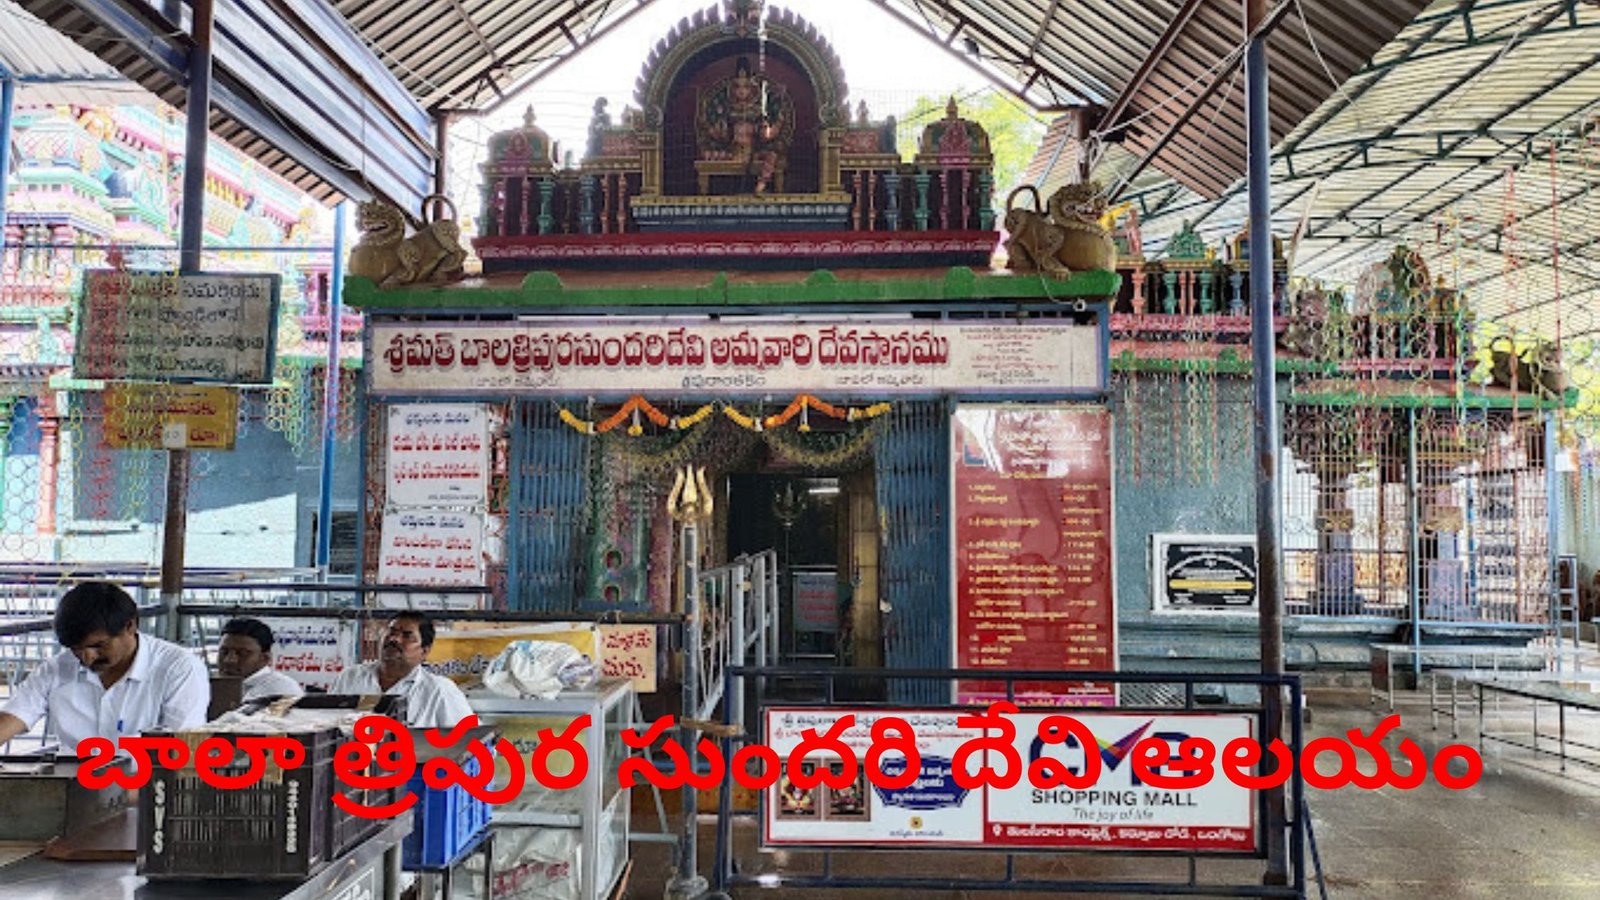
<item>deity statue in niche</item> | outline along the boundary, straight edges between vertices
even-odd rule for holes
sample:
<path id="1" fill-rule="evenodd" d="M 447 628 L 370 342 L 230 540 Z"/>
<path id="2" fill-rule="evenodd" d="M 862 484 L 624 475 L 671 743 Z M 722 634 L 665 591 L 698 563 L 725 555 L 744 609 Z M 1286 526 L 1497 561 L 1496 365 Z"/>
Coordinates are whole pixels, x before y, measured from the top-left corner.
<path id="1" fill-rule="evenodd" d="M 752 73 L 747 56 L 737 58 L 735 74 L 717 83 L 702 95 L 698 119 L 700 162 L 713 164 L 696 166 L 703 172 L 755 174 L 755 194 L 763 194 L 776 178 L 781 184 L 781 175 L 787 164 L 788 148 L 794 126 L 792 104 L 781 86 L 761 73 Z M 730 165 L 718 166 L 719 161 Z"/>

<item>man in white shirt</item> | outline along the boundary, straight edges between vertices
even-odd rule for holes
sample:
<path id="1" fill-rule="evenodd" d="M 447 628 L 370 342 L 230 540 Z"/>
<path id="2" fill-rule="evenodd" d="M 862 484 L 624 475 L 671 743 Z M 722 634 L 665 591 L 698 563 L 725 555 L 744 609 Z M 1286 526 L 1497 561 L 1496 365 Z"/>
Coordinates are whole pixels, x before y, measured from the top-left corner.
<path id="1" fill-rule="evenodd" d="M 272 697 L 295 697 L 304 694 L 304 688 L 291 677 L 272 669 L 272 651 L 274 636 L 269 626 L 257 619 L 240 617 L 230 620 L 223 627 L 217 657 L 219 675 L 242 678 L 241 700 L 245 702 Z"/>
<path id="2" fill-rule="evenodd" d="M 435 628 L 426 615 L 418 611 L 405 611 L 395 615 L 389 622 L 383 639 L 380 660 L 347 668 L 341 672 L 330 689 L 330 693 L 363 695 L 386 694 L 404 696 L 407 701 L 407 726 L 414 728 L 452 729 L 461 719 L 474 714 L 462 691 L 450 679 L 427 671 L 422 666 L 434 642 Z"/>
<path id="3" fill-rule="evenodd" d="M 54 617 L 54 631 L 64 650 L 37 666 L 0 709 L 0 746 L 30 729 L 45 714 L 51 715 L 63 754 L 76 755 L 78 742 L 94 735 L 116 741 L 121 735 L 136 736 L 146 730 L 180 730 L 203 725 L 211 691 L 203 659 L 185 648 L 137 631 L 138 609 L 131 597 L 117 585 L 104 582 L 85 582 L 72 589 L 61 599 Z"/>

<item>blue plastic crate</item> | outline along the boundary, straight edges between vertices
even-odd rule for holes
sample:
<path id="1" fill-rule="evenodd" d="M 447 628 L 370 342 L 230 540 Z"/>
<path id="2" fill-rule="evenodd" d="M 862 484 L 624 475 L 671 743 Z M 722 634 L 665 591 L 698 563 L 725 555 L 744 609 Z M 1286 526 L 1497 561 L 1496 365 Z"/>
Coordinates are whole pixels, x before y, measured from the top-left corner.
<path id="1" fill-rule="evenodd" d="M 457 784 L 441 790 L 427 787 L 420 771 L 408 783 L 408 790 L 417 793 L 418 801 L 413 808 L 413 830 L 403 844 L 403 868 L 410 870 L 442 868 L 455 862 L 487 825 L 490 815 L 489 805 L 473 796 Z M 468 758 L 463 767 L 469 777 L 478 773 L 477 759 Z"/>

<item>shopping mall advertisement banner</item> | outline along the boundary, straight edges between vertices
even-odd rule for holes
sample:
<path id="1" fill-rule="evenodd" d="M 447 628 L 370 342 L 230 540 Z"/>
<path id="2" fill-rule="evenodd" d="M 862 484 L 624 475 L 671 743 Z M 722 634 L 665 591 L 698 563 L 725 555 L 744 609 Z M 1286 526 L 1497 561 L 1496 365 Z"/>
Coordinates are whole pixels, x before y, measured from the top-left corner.
<path id="1" fill-rule="evenodd" d="M 391 507 L 420 506 L 483 507 L 487 500 L 490 435 L 488 412 L 483 406 L 474 404 L 399 404 L 388 409 L 385 501 Z"/>
<path id="2" fill-rule="evenodd" d="M 511 324 L 381 323 L 371 326 L 373 362 L 367 370 L 373 394 L 460 394 L 473 392 L 596 395 L 788 391 L 854 393 L 950 392 L 1084 394 L 1103 390 L 1105 349 L 1099 327 L 1058 321 L 938 322 L 905 318 L 869 322 L 752 320 L 741 322 L 614 318 L 606 320 L 549 320 Z"/>
<path id="3" fill-rule="evenodd" d="M 1073 405 L 960 405 L 952 413 L 952 473 L 953 655 L 957 668 L 1037 671 L 1116 670 L 1117 658 L 1112 506 L 1111 419 L 1105 407 Z M 1108 683 L 1018 682 L 1017 702 L 1066 706 L 1115 705 L 1115 687 Z M 984 704 L 1007 697 L 1004 681 L 967 681 L 956 684 L 956 702 Z"/>
<path id="4" fill-rule="evenodd" d="M 850 708 L 769 708 L 764 719 L 765 741 L 786 764 L 785 772 L 764 796 L 762 841 L 768 845 L 1115 849 L 1233 853 L 1254 853 L 1258 843 L 1253 792 L 1221 776 L 1195 788 L 1175 789 L 1146 785 L 1135 773 L 1132 749 L 1151 737 L 1166 743 L 1175 758 L 1184 739 L 1200 738 L 1219 748 L 1236 739 L 1253 739 L 1254 719 L 1248 714 L 1098 712 L 1071 715 L 1095 737 L 1092 748 L 1069 731 L 1059 743 L 1039 739 L 1048 713 L 1022 713 L 1009 716 L 1017 731 L 1011 747 L 1024 767 L 1046 756 L 1060 761 L 1070 774 L 1081 774 L 1088 752 L 1100 758 L 1100 778 L 1088 788 L 1035 787 L 1026 774 L 1012 787 L 962 786 L 953 773 L 962 744 L 982 736 L 981 729 L 957 725 L 965 710 Z M 904 720 L 915 733 L 921 776 L 900 790 L 872 785 L 860 764 L 854 782 L 840 789 L 824 784 L 802 789 L 789 777 L 787 762 L 811 730 L 822 735 L 845 715 L 854 715 L 854 724 L 838 737 L 861 764 L 865 764 L 875 722 L 888 716 Z M 1002 753 L 983 748 L 962 760 L 961 767 L 974 777 L 986 766 L 1003 775 L 1008 765 Z M 806 772 L 843 767 L 839 756 L 808 752 L 800 763 Z M 904 773 L 905 755 L 891 749 L 883 754 L 882 769 L 890 777 Z"/>

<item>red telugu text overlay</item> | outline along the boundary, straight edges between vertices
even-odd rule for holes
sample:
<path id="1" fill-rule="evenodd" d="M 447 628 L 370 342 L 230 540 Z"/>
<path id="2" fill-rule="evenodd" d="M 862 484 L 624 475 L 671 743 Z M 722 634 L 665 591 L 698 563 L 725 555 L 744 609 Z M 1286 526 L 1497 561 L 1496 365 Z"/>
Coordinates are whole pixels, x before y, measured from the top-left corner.
<path id="1" fill-rule="evenodd" d="M 664 773 L 642 757 L 630 757 L 620 764 L 617 777 L 624 788 L 644 782 L 668 789 L 688 785 L 705 791 L 719 786 L 729 770 L 735 783 L 755 791 L 770 788 L 784 775 L 799 789 L 849 787 L 863 768 L 869 783 L 889 791 L 910 786 L 922 775 L 921 758 L 911 726 L 900 718 L 882 717 L 871 726 L 872 745 L 861 760 L 839 739 L 856 721 L 846 714 L 821 734 L 810 728 L 786 759 L 762 744 L 741 745 L 727 760 L 715 740 L 702 736 L 694 748 L 710 763 L 703 775 L 695 773 L 685 747 L 667 737 L 660 748 L 674 765 Z M 304 765 L 304 747 L 287 736 L 208 736 L 193 749 L 179 737 L 92 737 L 80 742 L 78 781 L 88 789 L 145 787 L 156 763 L 167 769 L 193 768 L 201 782 L 218 789 L 244 789 L 262 781 L 270 763 L 283 771 Z M 579 735 L 591 725 L 588 715 L 577 717 L 560 734 L 545 728 L 525 761 L 511 741 L 501 738 L 491 748 L 474 739 L 462 745 L 479 763 L 477 775 L 467 776 L 459 760 L 444 756 L 428 759 L 422 766 L 424 784 L 438 790 L 458 785 L 475 798 L 491 804 L 506 803 L 521 793 L 529 778 L 547 789 L 572 789 L 583 782 L 591 765 Z M 1006 789 L 1025 783 L 1037 789 L 1090 792 L 1100 780 L 1103 753 L 1085 752 L 1081 766 L 1042 756 L 1025 766 L 1014 744 L 1017 729 L 1007 716 L 1020 710 L 1004 701 L 992 704 L 986 713 L 959 716 L 958 726 L 984 729 L 984 736 L 967 741 L 952 759 L 951 776 L 960 787 Z M 1231 783 L 1254 791 L 1285 785 L 1296 762 L 1289 748 L 1278 739 L 1265 746 L 1276 764 L 1270 775 L 1256 773 L 1264 757 L 1262 742 L 1240 737 L 1219 748 L 1209 739 L 1192 737 L 1177 743 L 1150 736 L 1128 751 L 1136 778 L 1155 789 L 1184 790 L 1208 785 L 1219 767 Z M 1353 728 L 1342 738 L 1323 736 L 1307 743 L 1297 763 L 1305 783 L 1317 789 L 1396 787 L 1407 791 L 1421 785 L 1431 769 L 1422 748 L 1407 737 L 1397 745 L 1409 768 L 1399 771 L 1382 742 L 1400 723 L 1399 715 L 1389 715 L 1369 734 Z M 358 720 L 352 739 L 339 747 L 334 760 L 335 777 L 350 788 L 387 790 L 407 785 L 419 767 L 412 733 L 390 717 L 370 715 Z M 1454 744 L 1441 748 L 1430 764 L 1438 784 L 1456 791 L 1475 785 L 1484 770 L 1479 753 L 1470 746 Z M 1100 746 L 1088 727 L 1069 715 L 1048 715 L 1039 723 L 1036 738 L 1046 745 Z M 374 819 L 392 817 L 416 804 L 414 791 L 385 806 L 366 806 L 335 790 L 332 803 L 352 815 Z M 624 730 L 620 739 L 632 749 L 650 748 L 676 727 L 674 717 L 666 715 L 643 732 Z M 434 748 L 455 747 L 479 721 L 471 715 L 448 732 L 426 729 L 423 739 Z M 506 764 L 509 782 L 494 790 L 496 753 Z M 133 757 L 132 773 L 111 764 L 119 749 Z M 247 772 L 226 774 L 238 752 L 249 758 Z M 1332 775 L 1317 771 L 1317 762 L 1330 755 L 1339 763 Z M 803 766 L 814 753 L 840 762 L 833 766 Z M 1358 750 L 1374 763 L 1373 775 L 1359 771 Z M 558 752 L 571 764 L 553 773 L 550 757 Z M 888 775 L 882 764 L 885 758 L 905 759 Z M 1462 759 L 1466 772 L 1452 775 L 1449 760 Z"/>

